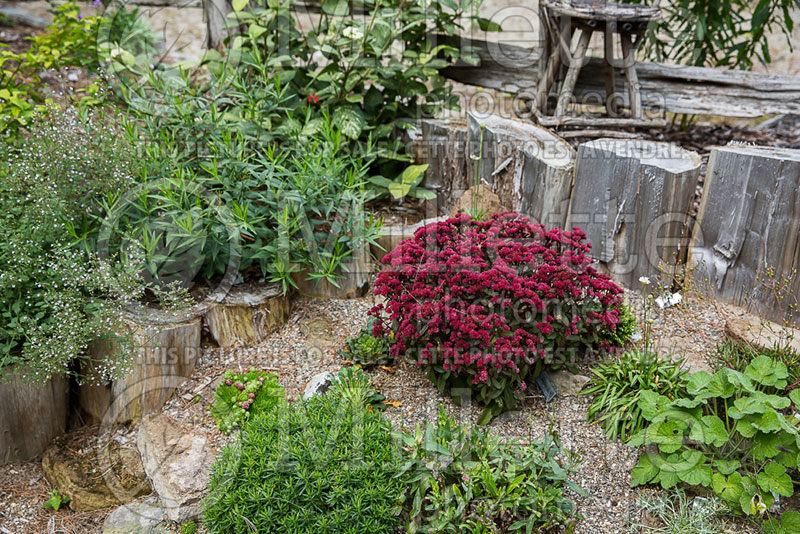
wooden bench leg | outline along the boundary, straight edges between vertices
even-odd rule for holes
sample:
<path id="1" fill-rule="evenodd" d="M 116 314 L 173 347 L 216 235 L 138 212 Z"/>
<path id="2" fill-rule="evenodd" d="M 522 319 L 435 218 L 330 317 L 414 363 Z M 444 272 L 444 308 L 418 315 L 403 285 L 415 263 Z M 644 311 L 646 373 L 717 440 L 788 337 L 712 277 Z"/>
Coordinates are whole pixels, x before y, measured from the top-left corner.
<path id="1" fill-rule="evenodd" d="M 580 34 L 578 44 L 574 55 L 571 57 L 569 67 L 558 101 L 556 109 L 555 116 L 563 116 L 572 97 L 578 74 L 582 66 L 588 47 L 592 32 L 579 29 Z"/>
<path id="2" fill-rule="evenodd" d="M 642 118 L 642 110 L 641 97 L 638 85 L 638 78 L 635 66 L 635 50 L 632 44 L 630 33 L 620 33 L 623 55 L 624 68 L 630 103 L 631 117 L 637 119 Z"/>
<path id="3" fill-rule="evenodd" d="M 604 35 L 605 61 L 605 82 L 606 96 L 605 105 L 608 116 L 617 117 L 619 113 L 616 96 L 616 89 L 614 67 L 614 51 L 613 40 L 615 25 L 608 21 Z"/>

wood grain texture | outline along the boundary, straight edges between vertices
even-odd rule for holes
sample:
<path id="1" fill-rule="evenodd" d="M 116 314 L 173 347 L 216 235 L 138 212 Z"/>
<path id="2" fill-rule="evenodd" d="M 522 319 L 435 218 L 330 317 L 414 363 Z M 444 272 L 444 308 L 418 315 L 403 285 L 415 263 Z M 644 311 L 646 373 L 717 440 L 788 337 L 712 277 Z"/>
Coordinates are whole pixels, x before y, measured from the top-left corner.
<path id="1" fill-rule="evenodd" d="M 129 372 L 123 377 L 103 384 L 84 384 L 79 389 L 79 403 L 90 422 L 124 423 L 140 419 L 143 415 L 160 410 L 173 393 L 193 372 L 200 353 L 202 319 L 201 315 L 177 318 L 154 310 L 143 309 L 131 313 L 125 320 L 132 331 L 136 353 Z M 94 359 L 102 359 L 115 349 L 112 341 L 98 341 L 89 346 L 89 351 Z"/>
<path id="2" fill-rule="evenodd" d="M 43 384 L 37 386 L 19 377 L 20 369 L 16 364 L 3 369 L 3 379 L 0 383 L 0 465 L 12 462 L 24 462 L 42 454 L 53 439 L 65 432 L 68 420 L 69 380 L 62 376 L 55 376 Z"/>
<path id="3" fill-rule="evenodd" d="M 579 226 L 586 232 L 588 240 L 592 245 L 592 255 L 619 281 L 630 287 L 638 287 L 637 279 L 642 276 L 652 277 L 658 275 L 660 268 L 674 275 L 679 250 L 685 249 L 689 240 L 688 214 L 699 176 L 701 160 L 697 154 L 669 144 L 638 140 L 600 139 L 579 145 L 568 227 Z"/>
<path id="4" fill-rule="evenodd" d="M 340 271 L 339 276 L 336 280 L 336 285 L 324 279 L 308 279 L 309 271 L 308 267 L 292 274 L 292 278 L 296 285 L 298 293 L 304 296 L 329 299 L 350 299 L 364 296 L 369 291 L 369 280 L 372 267 L 369 257 L 369 251 L 364 248 L 360 251 L 355 253 L 354 257 L 344 262 L 345 268 Z"/>
<path id="5" fill-rule="evenodd" d="M 469 114 L 469 142 L 472 154 L 481 156 L 479 167 L 480 181 L 485 181 L 498 196 L 502 205 L 530 217 L 535 221 L 546 225 L 563 227 L 566 221 L 573 178 L 575 151 L 558 136 L 547 130 L 525 121 L 501 118 L 493 115 L 482 117 Z M 468 171 L 470 183 L 474 183 L 476 169 L 470 164 Z"/>
<path id="6" fill-rule="evenodd" d="M 469 162 L 467 138 L 467 125 L 465 120 L 460 118 L 452 119 L 426 119 L 421 122 L 421 138 L 422 148 L 419 152 L 422 157 L 421 163 L 425 163 L 429 165 L 422 183 L 422 186 L 437 193 L 437 204 L 436 209 L 437 215 L 447 214 L 455 202 L 471 185 L 468 180 L 467 169 Z"/>
<path id="7" fill-rule="evenodd" d="M 707 280 L 718 299 L 735 304 L 748 306 L 752 312 L 774 320 L 785 320 L 788 305 L 800 298 L 800 277 L 795 275 L 800 266 L 800 150 L 734 145 L 714 148 L 710 155 L 698 217 L 699 222 L 693 234 L 689 265 L 695 266 L 698 279 Z M 782 303 L 778 300 L 772 287 L 773 282 L 794 278 L 786 287 L 788 295 Z M 800 313 L 793 312 L 789 318 L 800 319 Z M 765 273 L 771 270 L 775 274 L 771 277 Z"/>
<path id="8" fill-rule="evenodd" d="M 264 341 L 268 335 L 283 326 L 289 318 L 290 300 L 278 284 L 237 286 L 231 289 L 221 302 L 214 304 L 207 310 L 204 319 L 209 331 L 220 347 L 252 346 Z"/>

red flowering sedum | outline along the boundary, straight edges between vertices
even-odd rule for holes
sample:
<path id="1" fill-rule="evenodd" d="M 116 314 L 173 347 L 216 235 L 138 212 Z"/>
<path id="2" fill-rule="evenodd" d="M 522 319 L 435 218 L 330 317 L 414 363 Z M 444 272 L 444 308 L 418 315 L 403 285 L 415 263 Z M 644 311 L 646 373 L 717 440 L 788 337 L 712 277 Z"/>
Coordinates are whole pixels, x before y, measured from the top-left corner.
<path id="1" fill-rule="evenodd" d="M 487 407 L 481 420 L 486 423 L 493 415 L 512 408 L 526 386 L 525 380 L 538 373 L 542 362 L 563 362 L 597 346 L 600 333 L 616 327 L 622 290 L 605 275 L 598 273 L 593 267 L 584 233 L 577 227 L 570 232 L 557 229 L 548 230 L 515 213 L 504 213 L 484 222 L 462 215 L 418 229 L 413 238 L 406 240 L 382 259 L 391 267 L 378 275 L 375 294 L 387 296 L 388 303 L 371 309 L 370 314 L 380 318 L 375 324 L 376 335 L 389 328 L 394 332 L 392 355 L 408 357 L 426 369 L 439 388 L 470 388 Z"/>

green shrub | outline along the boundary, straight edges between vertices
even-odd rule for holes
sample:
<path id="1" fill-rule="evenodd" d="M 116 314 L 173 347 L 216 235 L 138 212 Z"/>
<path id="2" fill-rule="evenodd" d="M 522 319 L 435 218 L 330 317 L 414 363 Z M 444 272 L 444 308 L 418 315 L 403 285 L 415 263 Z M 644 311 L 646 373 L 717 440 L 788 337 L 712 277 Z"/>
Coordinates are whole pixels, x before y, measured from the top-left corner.
<path id="1" fill-rule="evenodd" d="M 181 525 L 181 534 L 195 534 L 197 531 L 197 526 L 195 522 L 194 521 L 190 521 Z"/>
<path id="2" fill-rule="evenodd" d="M 754 347 L 744 343 L 726 339 L 717 349 L 715 357 L 721 364 L 734 370 L 743 371 L 752 360 L 761 355 L 769 357 L 786 365 L 788 373 L 787 382 L 787 389 L 791 390 L 800 387 L 800 354 L 788 346 L 769 349 Z"/>
<path id="3" fill-rule="evenodd" d="M 371 409 L 376 408 L 380 409 L 384 407 L 383 403 L 384 397 L 372 389 L 370 379 L 360 368 L 354 367 L 343 367 L 331 381 L 330 394 L 344 401 L 359 407 Z"/>
<path id="4" fill-rule="evenodd" d="M 702 371 L 692 375 L 687 385 L 688 398 L 672 400 L 652 392 L 642 392 L 639 406 L 649 425 L 629 441 L 630 445 L 657 444 L 658 452 L 644 453 L 632 473 L 633 486 L 657 482 L 666 489 L 682 484 L 707 488 L 724 500 L 732 510 L 749 515 L 760 515 L 770 508 L 776 497 L 791 497 L 795 491 L 800 440 L 800 390 L 793 390 L 788 397 L 782 394 L 788 374 L 785 364 L 765 356 L 758 356 L 741 372 L 725 368 L 712 375 Z"/>
<path id="5" fill-rule="evenodd" d="M 278 406 L 271 414 L 259 414 L 244 423 L 240 442 L 226 447 L 213 467 L 208 497 L 204 504 L 205 527 L 209 532 L 222 534 L 271 533 L 289 534 L 330 532 L 387 534 L 396 532 L 406 482 L 399 474 L 399 460 L 388 423 L 378 411 L 367 411 L 333 395 L 315 397 L 305 402 Z"/>
<path id="6" fill-rule="evenodd" d="M 682 369 L 683 361 L 673 362 L 654 353 L 647 354 L 642 351 L 624 352 L 619 359 L 608 363 L 601 363 L 592 369 L 593 375 L 582 393 L 594 397 L 588 412 L 588 419 L 601 424 L 608 439 L 620 439 L 625 441 L 632 435 L 640 430 L 647 424 L 638 405 L 643 391 L 654 392 L 671 400 L 682 398 L 686 393 L 687 372 Z"/>
<path id="7" fill-rule="evenodd" d="M 366 327 L 361 330 L 357 335 L 346 340 L 342 355 L 356 363 L 364 367 L 370 367 L 378 365 L 384 365 L 391 361 L 391 356 L 389 353 L 389 344 L 386 338 L 382 336 L 377 336 L 373 335 L 375 318 L 370 318 Z"/>
<path id="8" fill-rule="evenodd" d="M 636 525 L 637 531 L 643 534 L 724 534 L 730 532 L 722 518 L 728 511 L 727 506 L 719 497 L 713 496 L 709 498 L 698 497 L 692 498 L 688 496 L 682 490 L 673 490 L 651 496 L 642 496 L 638 498 L 637 503 L 641 509 L 651 517 L 658 520 L 661 525 L 643 524 Z"/>
<path id="9" fill-rule="evenodd" d="M 113 194 L 131 182 L 131 151 L 116 129 L 101 121 L 92 121 L 74 112 L 63 112 L 42 120 L 33 127 L 33 135 L 18 147 L 9 150 L 6 166 L 0 174 L 0 367 L 23 362 L 24 373 L 36 380 L 44 380 L 55 374 L 80 373 L 80 365 L 72 365 L 74 361 L 88 359 L 85 349 L 93 340 L 124 331 L 121 312 L 134 299 L 141 295 L 142 284 L 133 265 L 122 265 L 112 256 L 101 257 L 73 247 L 73 236 L 88 224 L 96 207 L 93 199 Z M 128 335 L 118 339 L 119 351 L 101 362 L 93 362 L 95 378 L 100 380 L 123 373 L 130 350 Z"/>
<path id="10" fill-rule="evenodd" d="M 569 480 L 577 467 L 577 458 L 561 447 L 557 435 L 550 429 L 543 441 L 524 446 L 514 442 L 504 443 L 489 431 L 476 426 L 457 425 L 441 408 L 437 424 L 428 423 L 424 430 L 417 426 L 416 433 L 400 435 L 407 460 L 404 467 L 411 479 L 408 504 L 408 532 L 437 533 L 480 533 L 518 531 L 543 532 L 562 526 L 569 532 L 577 520 L 575 505 L 566 495 L 567 488 L 585 496 L 584 491 Z"/>
<path id="11" fill-rule="evenodd" d="M 284 390 L 279 384 L 275 374 L 257 370 L 251 367 L 248 372 L 239 374 L 230 370 L 226 371 L 223 377 L 223 381 L 216 390 L 214 403 L 210 412 L 215 419 L 218 429 L 227 434 L 247 420 L 261 413 L 267 413 L 284 400 Z"/>

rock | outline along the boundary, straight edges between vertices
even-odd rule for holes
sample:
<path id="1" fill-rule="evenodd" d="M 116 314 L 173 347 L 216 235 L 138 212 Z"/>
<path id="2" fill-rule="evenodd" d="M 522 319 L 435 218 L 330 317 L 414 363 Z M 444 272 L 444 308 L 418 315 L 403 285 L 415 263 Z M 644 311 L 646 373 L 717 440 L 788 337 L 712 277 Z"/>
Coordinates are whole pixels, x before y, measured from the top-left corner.
<path id="1" fill-rule="evenodd" d="M 733 340 L 751 346 L 766 349 L 772 349 L 778 346 L 788 346 L 796 352 L 800 354 L 800 330 L 768 322 L 750 314 L 746 314 L 740 317 L 732 317 L 727 320 L 725 330 L 727 336 Z"/>
<path id="2" fill-rule="evenodd" d="M 502 205 L 498 196 L 483 184 L 469 188 L 456 202 L 450 212 L 451 218 L 460 212 L 471 214 L 473 210 L 473 201 L 477 195 L 477 207 L 479 215 L 488 218 L 495 214 L 500 214 L 511 210 Z"/>
<path id="3" fill-rule="evenodd" d="M 106 520 L 103 527 L 102 534 L 167 534 L 171 532 L 164 524 L 167 519 L 166 511 L 156 497 L 149 497 L 141 501 L 121 506 L 111 513 Z"/>
<path id="4" fill-rule="evenodd" d="M 310 380 L 305 389 L 303 395 L 303 400 L 307 400 L 316 395 L 320 395 L 326 392 L 330 386 L 334 375 L 330 372 L 326 371 L 316 375 Z"/>
<path id="5" fill-rule="evenodd" d="M 712 375 L 714 371 L 706 360 L 705 355 L 697 350 L 698 343 L 687 336 L 671 335 L 658 338 L 653 341 L 653 348 L 661 357 L 668 357 L 674 361 L 685 360 L 684 366 L 692 373 L 700 371 L 705 371 Z"/>
<path id="6" fill-rule="evenodd" d="M 127 503 L 151 492 L 138 452 L 132 444 L 126 445 L 97 435 L 97 427 L 86 427 L 55 439 L 43 455 L 42 465 L 45 476 L 53 488 L 61 494 L 70 497 L 69 507 L 76 512 L 94 511 Z"/>
<path id="7" fill-rule="evenodd" d="M 36 28 L 44 28 L 49 25 L 48 21 L 22 8 L 10 6 L 2 6 L 0 9 L 0 13 L 13 20 L 17 23 Z"/>
<path id="8" fill-rule="evenodd" d="M 552 383 L 557 387 L 559 394 L 573 396 L 578 395 L 590 378 L 582 375 L 572 373 L 565 370 L 561 370 L 547 373 Z"/>
<path id="9" fill-rule="evenodd" d="M 166 416 L 161 413 L 144 417 L 137 433 L 137 443 L 145 470 L 155 490 L 166 509 L 167 517 L 172 521 L 182 523 L 199 517 L 201 512 L 201 502 L 205 495 L 210 476 L 210 469 L 215 459 L 215 453 L 207 436 L 192 433 L 174 423 Z"/>

